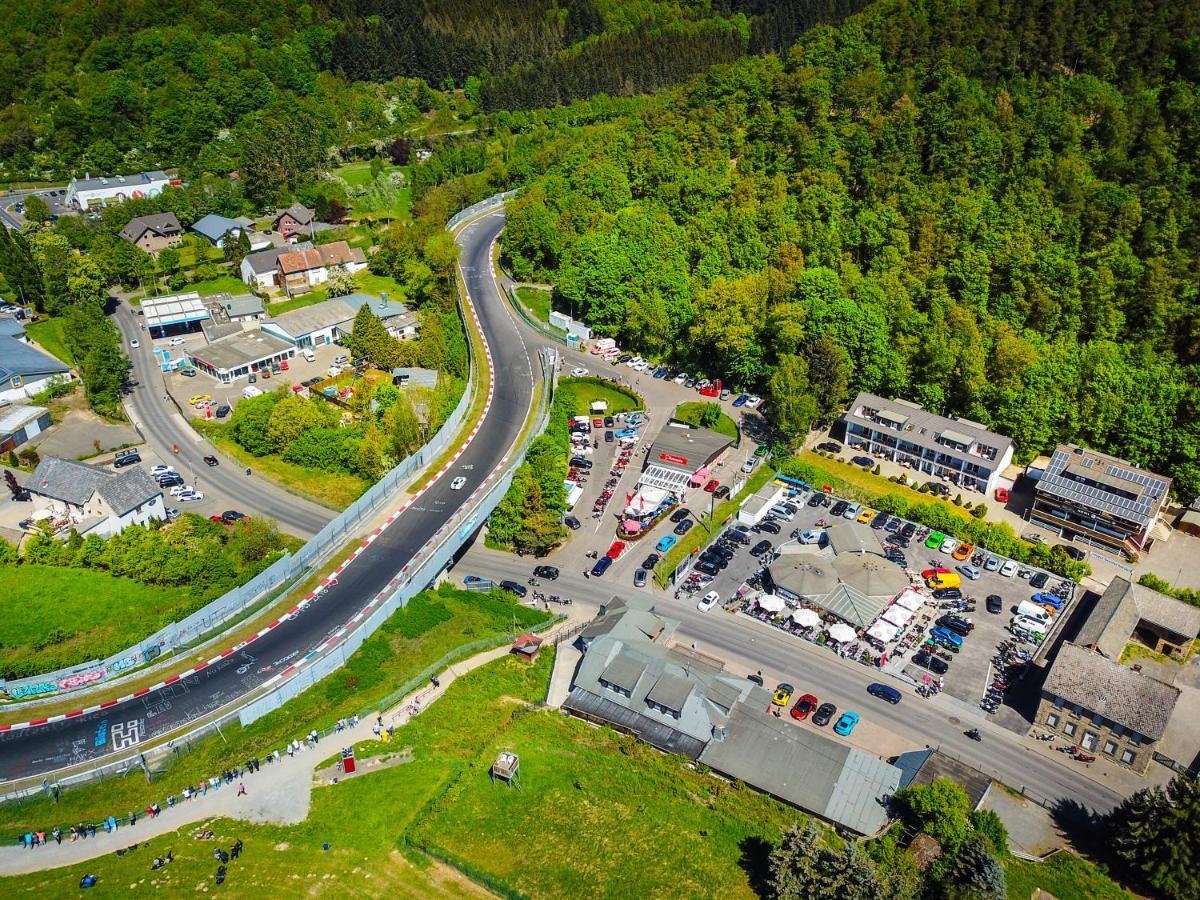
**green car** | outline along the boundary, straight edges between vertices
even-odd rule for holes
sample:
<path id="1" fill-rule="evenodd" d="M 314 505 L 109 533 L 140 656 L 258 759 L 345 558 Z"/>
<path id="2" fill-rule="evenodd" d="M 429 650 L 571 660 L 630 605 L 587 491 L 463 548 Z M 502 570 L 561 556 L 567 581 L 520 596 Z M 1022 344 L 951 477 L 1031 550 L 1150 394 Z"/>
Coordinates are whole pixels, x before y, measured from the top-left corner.
<path id="1" fill-rule="evenodd" d="M 761 458 L 767 456 L 769 452 L 769 448 L 766 444 L 762 444 L 757 447 L 753 456 Z"/>
<path id="2" fill-rule="evenodd" d="M 933 531 L 928 537 L 925 543 L 925 546 L 930 549 L 939 549 L 941 545 L 945 540 L 946 536 L 939 532 Z"/>

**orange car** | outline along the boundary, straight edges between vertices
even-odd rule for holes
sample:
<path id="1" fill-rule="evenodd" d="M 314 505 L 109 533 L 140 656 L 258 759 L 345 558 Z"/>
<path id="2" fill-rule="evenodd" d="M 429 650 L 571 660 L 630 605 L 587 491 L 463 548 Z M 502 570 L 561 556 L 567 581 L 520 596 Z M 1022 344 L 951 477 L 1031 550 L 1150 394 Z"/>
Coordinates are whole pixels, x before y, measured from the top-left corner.
<path id="1" fill-rule="evenodd" d="M 965 560 L 970 557 L 974 549 L 971 545 L 964 543 L 960 543 L 956 549 L 952 553 L 953 558 L 957 560 Z"/>

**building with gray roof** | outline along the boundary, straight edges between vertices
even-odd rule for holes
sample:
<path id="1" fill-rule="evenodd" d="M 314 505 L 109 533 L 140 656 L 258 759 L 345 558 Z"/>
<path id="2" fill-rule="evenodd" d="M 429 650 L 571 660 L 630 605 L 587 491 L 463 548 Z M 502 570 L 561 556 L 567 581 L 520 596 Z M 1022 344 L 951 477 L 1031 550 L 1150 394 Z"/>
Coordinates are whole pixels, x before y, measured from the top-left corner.
<path id="1" fill-rule="evenodd" d="M 5 336 L 27 341 L 27 333 L 23 322 L 10 315 L 0 315 L 0 337 Z"/>
<path id="2" fill-rule="evenodd" d="M 278 260 L 281 255 L 310 249 L 314 246 L 309 240 L 245 255 L 239 269 L 239 273 L 244 283 L 253 288 L 267 290 L 278 285 Z"/>
<path id="3" fill-rule="evenodd" d="M 166 517 L 161 488 L 141 466 L 131 466 L 121 470 L 101 468 L 55 457 L 44 457 L 24 486 L 39 500 L 50 513 L 60 533 L 65 533 L 74 528 L 82 534 L 97 534 L 104 538 L 119 533 L 132 524 L 144 525 Z"/>
<path id="4" fill-rule="evenodd" d="M 908 585 L 908 580 L 901 569 L 875 552 L 863 549 L 864 538 L 851 534 L 840 541 L 851 550 L 841 553 L 820 551 L 812 545 L 785 544 L 780 547 L 780 557 L 769 564 L 764 579 L 764 589 L 794 604 L 804 604 L 821 609 L 857 629 L 867 628 Z M 833 538 L 844 526 L 827 530 L 833 550 Z"/>
<path id="5" fill-rule="evenodd" d="M 70 368 L 57 359 L 21 339 L 7 335 L 0 335 L 0 400 L 20 401 L 33 396 L 46 388 L 50 378 L 71 378 Z"/>
<path id="6" fill-rule="evenodd" d="M 1162 737 L 1180 694 L 1178 688 L 1122 665 L 1098 652 L 1070 642 L 1062 642 L 1043 685 L 1036 723 L 1062 735 L 1088 753 L 1106 757 L 1113 762 L 1142 773 L 1148 768 L 1156 744 Z"/>
<path id="7" fill-rule="evenodd" d="M 1069 534 L 1117 552 L 1148 550 L 1155 539 L 1153 533 L 1168 500 L 1172 480 L 1108 455 L 1074 445 L 1058 446 L 1034 488 L 1034 501 L 1030 511 L 1031 519 L 1060 533 Z"/>
<path id="8" fill-rule="evenodd" d="M 82 179 L 76 178 L 69 181 L 64 203 L 84 212 L 91 207 L 123 202 L 128 199 L 154 198 L 170 185 L 170 180 L 162 170 L 154 170 L 131 175 L 101 176 L 93 179 L 88 172 Z"/>
<path id="9" fill-rule="evenodd" d="M 272 334 L 259 330 L 236 332 L 211 342 L 204 347 L 186 348 L 185 352 L 192 365 L 225 385 L 295 356 L 295 348 L 288 342 Z"/>
<path id="10" fill-rule="evenodd" d="M 182 240 L 183 229 L 174 212 L 133 217 L 120 232 L 120 237 L 154 256 L 164 248 L 178 246 Z"/>
<path id="11" fill-rule="evenodd" d="M 50 427 L 52 423 L 51 415 L 48 409 L 38 406 L 16 404 L 0 407 L 0 453 L 7 453 L 22 445 Z"/>
<path id="12" fill-rule="evenodd" d="M 972 810 L 978 810 L 990 792 L 992 779 L 983 772 L 933 748 L 927 748 L 900 753 L 893 761 L 893 765 L 901 771 L 900 788 L 929 785 L 940 778 L 947 778 L 963 787 L 969 798 Z"/>
<path id="13" fill-rule="evenodd" d="M 1200 608 L 1168 596 L 1122 577 L 1115 577 L 1094 604 L 1074 640 L 1077 645 L 1090 648 L 1113 660 L 1119 660 L 1127 644 L 1133 637 L 1156 652 L 1172 656 L 1185 656 L 1193 639 L 1200 633 Z"/>
<path id="14" fill-rule="evenodd" d="M 690 487 L 702 485 L 709 475 L 709 469 L 725 452 L 733 442 L 730 437 L 708 429 L 671 423 L 662 428 L 646 456 L 642 473 L 639 479 L 639 485 L 670 492 L 680 496 Z"/>
<path id="15" fill-rule="evenodd" d="M 868 525 L 854 521 L 840 521 L 826 531 L 830 546 L 836 554 L 860 553 L 870 553 L 882 557 L 883 548 L 875 530 Z"/>
<path id="16" fill-rule="evenodd" d="M 850 447 L 878 455 L 923 474 L 947 480 L 963 488 L 989 494 L 996 486 L 1003 472 L 1012 461 L 1013 447 L 1011 439 L 991 431 L 981 424 L 969 420 L 930 413 L 917 404 L 901 399 L 889 399 L 861 391 L 843 417 L 846 428 L 846 442 Z"/>

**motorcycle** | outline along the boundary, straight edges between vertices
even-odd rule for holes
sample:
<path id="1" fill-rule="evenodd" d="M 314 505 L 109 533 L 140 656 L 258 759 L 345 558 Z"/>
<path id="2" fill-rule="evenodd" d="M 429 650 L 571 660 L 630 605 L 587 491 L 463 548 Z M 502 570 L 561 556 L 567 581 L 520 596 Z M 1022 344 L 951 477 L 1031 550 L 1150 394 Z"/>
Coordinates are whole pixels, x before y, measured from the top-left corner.
<path id="1" fill-rule="evenodd" d="M 1074 754 L 1073 758 L 1081 762 L 1090 763 L 1096 761 L 1096 756 L 1083 753 L 1082 751 L 1078 753 Z"/>
<path id="2" fill-rule="evenodd" d="M 982 740 L 980 732 L 976 727 L 964 732 L 966 737 L 974 741 L 979 742 Z"/>
<path id="3" fill-rule="evenodd" d="M 1039 735 L 1036 739 L 1043 742 L 1054 742 L 1057 737 L 1055 734 L 1047 733 L 1048 734 Z"/>

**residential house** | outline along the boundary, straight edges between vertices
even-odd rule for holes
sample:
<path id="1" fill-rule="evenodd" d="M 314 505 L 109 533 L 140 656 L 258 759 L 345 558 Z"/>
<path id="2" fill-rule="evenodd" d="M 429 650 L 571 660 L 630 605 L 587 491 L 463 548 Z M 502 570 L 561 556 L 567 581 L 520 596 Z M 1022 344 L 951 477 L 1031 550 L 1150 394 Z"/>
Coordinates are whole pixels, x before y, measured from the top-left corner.
<path id="1" fill-rule="evenodd" d="M 1115 577 L 1093 606 L 1074 640 L 1077 645 L 1093 650 L 1112 660 L 1119 660 L 1129 642 L 1133 639 L 1154 651 L 1172 657 L 1183 658 L 1188 655 L 1192 641 L 1200 634 L 1200 608 L 1176 599 L 1122 577 Z"/>
<path id="2" fill-rule="evenodd" d="M 1149 549 L 1155 538 L 1155 526 L 1168 527 L 1159 519 L 1167 502 L 1172 480 L 1108 455 L 1074 445 L 1060 445 L 1054 452 L 1048 465 L 1035 483 L 1031 519 L 1060 533 L 1093 543 L 1111 550 L 1133 554 Z"/>
<path id="3" fill-rule="evenodd" d="M 191 230 L 205 238 L 213 247 L 224 248 L 226 237 L 232 233 L 232 237 L 236 239 L 241 234 L 243 229 L 239 222 L 230 218 L 210 213 L 191 225 Z"/>
<path id="4" fill-rule="evenodd" d="M 315 221 L 315 212 L 299 203 L 295 203 L 286 209 L 278 213 L 273 221 L 273 227 L 286 239 L 290 240 L 298 236 L 305 237 L 311 237 L 315 230 L 320 230 L 314 227 L 320 224 Z"/>
<path id="5" fill-rule="evenodd" d="M 152 215 L 133 217 L 119 233 L 122 238 L 154 256 L 165 248 L 178 246 L 182 240 L 183 230 L 175 214 L 170 212 Z"/>
<path id="6" fill-rule="evenodd" d="M 286 295 L 292 297 L 306 293 L 316 286 L 328 281 L 328 270 L 318 250 L 314 248 L 286 252 L 278 257 L 278 274 L 277 283 L 282 286 Z"/>
<path id="7" fill-rule="evenodd" d="M 278 260 L 283 254 L 313 249 L 313 243 L 305 241 L 288 246 L 280 247 L 249 254 L 243 258 L 239 271 L 243 282 L 251 287 L 266 291 L 279 285 L 279 273 Z"/>
<path id="8" fill-rule="evenodd" d="M 49 410 L 41 406 L 11 405 L 6 406 L 0 403 L 0 453 L 7 453 L 19 447 L 52 425 Z"/>
<path id="9" fill-rule="evenodd" d="M 56 378 L 68 380 L 72 378 L 69 367 L 60 361 L 21 339 L 6 335 L 0 335 L 0 400 L 7 400 L 16 403 L 33 396 L 47 387 L 49 379 Z"/>
<path id="10" fill-rule="evenodd" d="M 103 469 L 56 457 L 44 457 L 24 486 L 37 499 L 44 501 L 46 509 L 62 534 L 73 528 L 83 535 L 94 534 L 106 537 L 119 533 L 132 524 L 144 525 L 155 520 L 165 520 L 166 515 L 161 488 L 142 467 L 129 467 L 122 470 Z"/>
<path id="11" fill-rule="evenodd" d="M 322 260 L 327 267 L 342 266 L 350 275 L 367 269 L 367 260 L 364 251 L 360 248 L 351 248 L 345 240 L 318 245 L 317 248 Z"/>
<path id="12" fill-rule="evenodd" d="M 915 403 L 900 399 L 888 399 L 861 391 L 843 417 L 846 429 L 846 441 L 849 446 L 889 460 L 923 474 L 946 480 L 962 488 L 985 494 L 991 494 L 1013 458 L 1012 440 L 969 420 L 930 413 Z"/>
<path id="13" fill-rule="evenodd" d="M 419 319 L 415 310 L 403 303 L 389 300 L 385 295 L 377 297 L 364 293 L 357 292 L 336 299 L 340 300 L 351 308 L 355 315 L 363 305 L 369 306 L 374 315 L 381 320 L 388 332 L 393 336 L 400 339 L 413 339 L 418 335 Z M 340 333 L 347 334 L 352 332 L 352 321 L 339 328 Z"/>
<path id="14" fill-rule="evenodd" d="M 72 179 L 67 188 L 65 204 L 84 212 L 92 207 L 122 202 L 128 199 L 139 199 L 157 196 L 173 182 L 161 171 L 151 171 L 132 175 L 105 176 L 92 179 L 89 172 L 81 179 Z"/>

